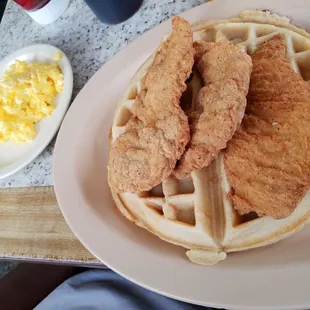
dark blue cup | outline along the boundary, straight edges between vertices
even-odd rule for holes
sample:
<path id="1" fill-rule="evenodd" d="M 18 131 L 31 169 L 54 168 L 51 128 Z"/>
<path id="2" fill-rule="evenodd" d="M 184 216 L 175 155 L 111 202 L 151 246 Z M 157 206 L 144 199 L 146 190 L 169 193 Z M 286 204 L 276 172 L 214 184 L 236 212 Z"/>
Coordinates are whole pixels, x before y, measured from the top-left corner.
<path id="1" fill-rule="evenodd" d="M 95 14 L 100 21 L 107 24 L 117 24 L 122 22 L 126 20 L 132 16 L 140 7 L 143 1 L 144 0 L 84 0 L 91 9 Z"/>

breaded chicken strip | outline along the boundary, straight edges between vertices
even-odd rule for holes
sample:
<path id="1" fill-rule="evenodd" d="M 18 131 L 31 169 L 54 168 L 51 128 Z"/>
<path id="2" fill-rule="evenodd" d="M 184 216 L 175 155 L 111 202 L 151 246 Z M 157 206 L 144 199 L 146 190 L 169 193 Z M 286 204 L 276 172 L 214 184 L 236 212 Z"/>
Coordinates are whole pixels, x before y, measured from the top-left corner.
<path id="1" fill-rule="evenodd" d="M 196 51 L 195 58 L 196 63 L 205 85 L 199 92 L 195 108 L 196 110 L 189 115 L 191 130 L 191 140 L 182 156 L 178 166 L 175 170 L 175 175 L 180 179 L 186 177 L 192 170 L 198 170 L 209 165 L 218 155 L 221 149 L 225 148 L 227 143 L 232 137 L 241 121 L 243 117 L 246 105 L 246 96 L 248 91 L 252 62 L 250 57 L 239 47 L 228 41 L 220 41 L 216 43 L 207 43 L 202 41 L 198 41 L 193 43 Z"/>
<path id="2" fill-rule="evenodd" d="M 194 59 L 193 37 L 190 24 L 180 17 L 175 17 L 172 21 L 172 33 L 156 53 L 152 64 L 142 80 L 141 91 L 138 95 L 133 108 L 133 117 L 126 126 L 126 131 L 115 140 L 111 147 L 108 166 L 108 179 L 110 187 L 116 192 L 136 192 L 147 191 L 159 184 L 162 180 L 170 175 L 190 138 L 189 126 L 187 117 L 179 106 L 180 98 L 186 87 L 185 82 L 192 70 Z"/>
<path id="3" fill-rule="evenodd" d="M 246 114 L 240 128 L 228 145 L 224 158 L 225 168 L 230 186 L 231 186 L 230 199 L 234 207 L 241 215 L 254 211 L 260 216 L 268 215 L 276 219 L 285 218 L 292 213 L 309 188 L 310 180 L 310 87 L 290 66 L 286 56 L 286 48 L 284 40 L 281 35 L 276 35 L 260 47 L 253 56 L 253 70 L 251 78 Z"/>

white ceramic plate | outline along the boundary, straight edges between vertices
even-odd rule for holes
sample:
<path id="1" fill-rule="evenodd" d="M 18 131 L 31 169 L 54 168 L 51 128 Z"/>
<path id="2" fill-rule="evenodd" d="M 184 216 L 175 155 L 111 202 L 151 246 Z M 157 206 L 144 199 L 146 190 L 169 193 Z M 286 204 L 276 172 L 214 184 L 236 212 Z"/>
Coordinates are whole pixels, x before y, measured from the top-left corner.
<path id="1" fill-rule="evenodd" d="M 160 25 L 141 37 L 118 54 L 101 68 L 87 84 L 76 98 L 65 119 L 59 134 L 54 155 L 54 180 L 57 197 L 62 211 L 70 227 L 85 246 L 97 257 L 121 275 L 142 286 L 168 296 L 198 304 L 233 309 L 310 309 L 309 283 L 310 279 L 310 229 L 306 228 L 292 237 L 271 246 L 249 251 L 232 254 L 224 261 L 215 266 L 207 267 L 196 265 L 187 260 L 184 249 L 169 244 L 127 221 L 116 211 L 112 201 L 107 183 L 107 162 L 109 146 L 108 136 L 115 108 L 131 77 L 137 69 L 159 44 L 163 36 L 170 32 L 170 21 Z M 294 22 L 310 30 L 310 9 L 309 0 L 236 0 L 232 1 L 216 0 L 184 13 L 183 16 L 192 22 L 202 19 L 216 19 L 232 17 L 244 9 L 269 9 L 281 15 L 292 17 Z"/>
<path id="2" fill-rule="evenodd" d="M 59 63 L 60 66 L 64 75 L 64 88 L 62 93 L 55 98 L 55 103 L 56 107 L 51 116 L 45 118 L 36 125 L 37 135 L 32 142 L 22 143 L 16 143 L 10 142 L 4 143 L 0 143 L 0 179 L 8 176 L 16 172 L 25 166 L 38 156 L 42 152 L 52 139 L 56 133 L 58 129 L 70 103 L 73 86 L 73 74 L 69 60 L 61 50 L 53 46 L 40 44 L 41 45 L 34 45 L 23 48 L 5 57 L 0 63 L 0 78 L 11 64 L 18 60 L 29 62 L 44 62 L 53 61 L 53 55 L 58 52 L 61 52 L 63 56 Z"/>

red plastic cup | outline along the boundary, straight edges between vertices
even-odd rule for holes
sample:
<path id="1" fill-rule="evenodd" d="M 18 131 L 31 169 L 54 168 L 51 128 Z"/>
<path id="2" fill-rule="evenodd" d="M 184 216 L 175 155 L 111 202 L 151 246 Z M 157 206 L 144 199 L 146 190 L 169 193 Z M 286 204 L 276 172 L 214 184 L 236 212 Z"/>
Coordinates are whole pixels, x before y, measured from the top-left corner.
<path id="1" fill-rule="evenodd" d="M 12 0 L 16 3 L 21 6 L 30 17 L 40 24 L 44 25 L 49 24 L 53 22 L 59 18 L 67 8 L 71 0 Z"/>
<path id="2" fill-rule="evenodd" d="M 34 11 L 39 9 L 46 5 L 51 0 L 12 0 L 15 2 L 25 9 L 27 11 Z"/>

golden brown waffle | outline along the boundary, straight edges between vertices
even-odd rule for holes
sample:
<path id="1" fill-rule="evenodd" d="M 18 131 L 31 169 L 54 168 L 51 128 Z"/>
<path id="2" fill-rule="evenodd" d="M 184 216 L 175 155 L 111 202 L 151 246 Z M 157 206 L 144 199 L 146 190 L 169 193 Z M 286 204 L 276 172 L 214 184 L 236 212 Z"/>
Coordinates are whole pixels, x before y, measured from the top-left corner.
<path id="1" fill-rule="evenodd" d="M 209 166 L 199 171 L 193 172 L 189 178 L 181 180 L 171 177 L 165 180 L 161 184 L 150 191 L 137 194 L 130 193 L 112 194 L 118 208 L 127 219 L 148 230 L 162 239 L 189 249 L 186 254 L 193 262 L 203 264 L 213 264 L 225 258 L 228 252 L 239 251 L 270 244 L 284 238 L 301 229 L 310 219 L 310 191 L 304 198 L 292 215 L 285 219 L 277 220 L 267 217 L 259 218 L 255 215 L 239 216 L 226 198 L 230 188 L 226 178 L 222 155 Z M 193 25 L 194 39 L 215 42 L 222 39 L 226 39 L 246 47 L 249 54 L 253 53 L 258 46 L 279 32 L 285 37 L 287 48 L 287 56 L 293 69 L 303 77 L 305 81 L 310 81 L 310 35 L 303 30 L 291 25 L 287 18 L 278 16 L 269 12 L 255 11 L 244 11 L 239 15 L 231 20 L 211 21 L 202 21 Z M 133 77 L 127 90 L 117 108 L 112 128 L 112 141 L 125 130 L 126 124 L 132 115 L 131 110 L 136 97 L 140 89 L 140 82 L 152 61 L 152 55 L 140 68 Z M 184 109 L 193 107 L 197 93 L 201 87 L 201 81 L 195 73 L 188 85 L 186 96 L 183 96 L 182 105 L 185 105 Z"/>

